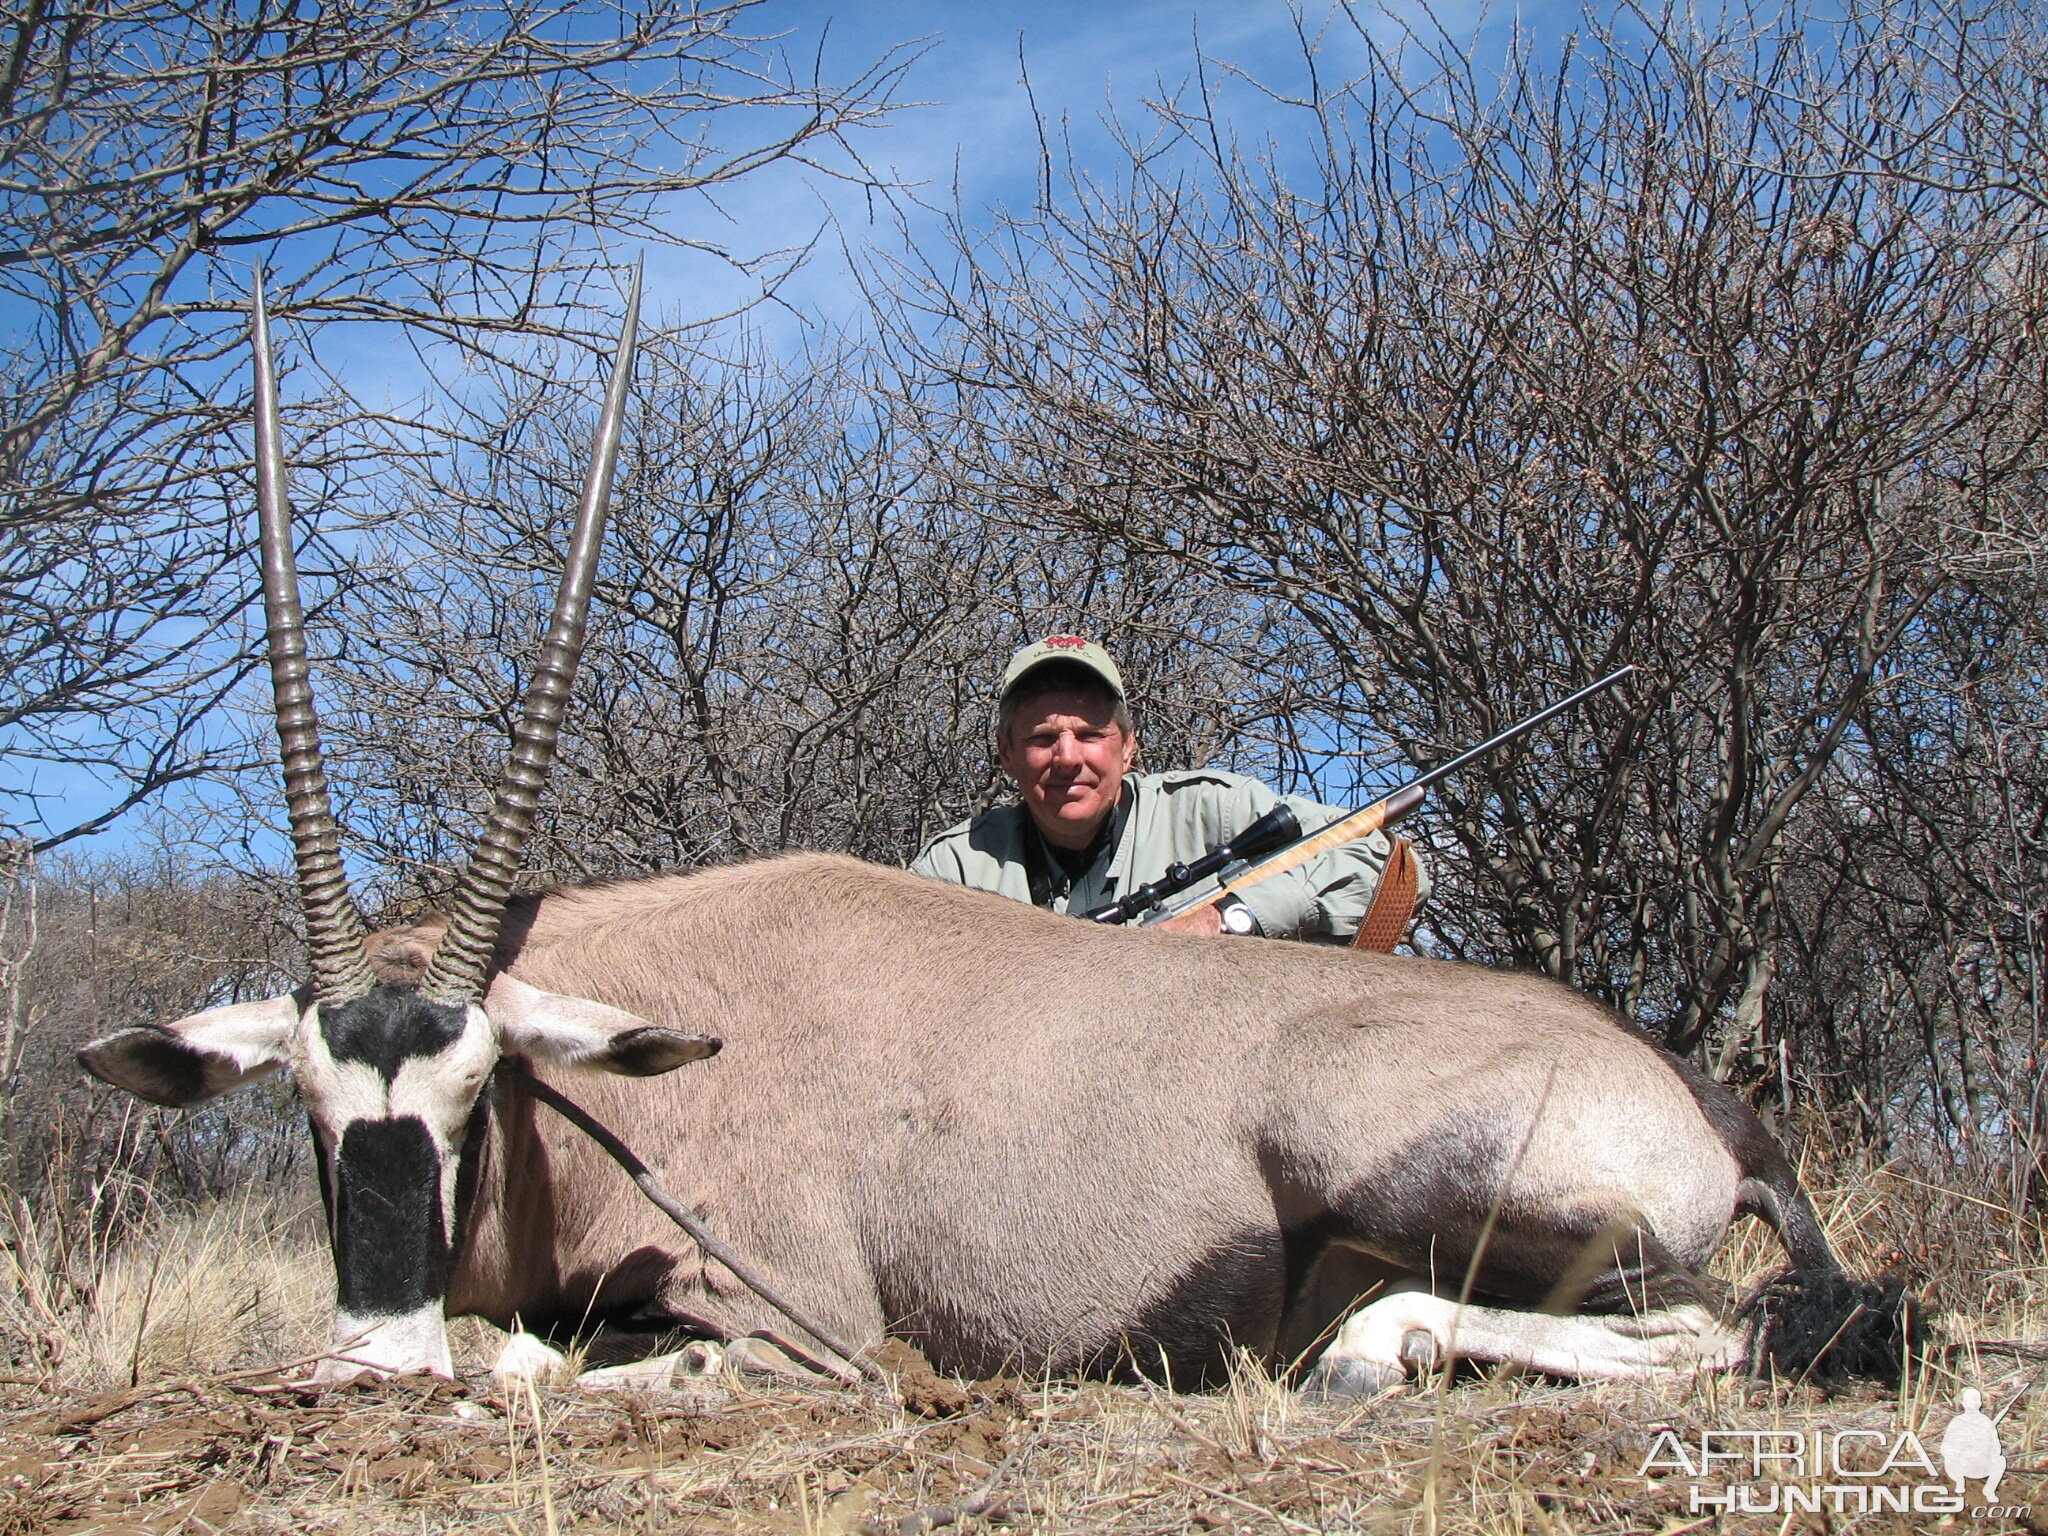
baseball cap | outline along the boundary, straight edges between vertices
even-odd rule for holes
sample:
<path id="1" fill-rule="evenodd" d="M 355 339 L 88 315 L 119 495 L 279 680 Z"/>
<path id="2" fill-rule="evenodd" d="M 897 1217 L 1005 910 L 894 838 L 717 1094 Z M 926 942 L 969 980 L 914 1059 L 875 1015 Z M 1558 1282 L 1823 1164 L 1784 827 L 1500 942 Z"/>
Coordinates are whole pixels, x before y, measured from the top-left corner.
<path id="1" fill-rule="evenodd" d="M 1101 679 L 1119 700 L 1125 697 L 1125 689 L 1119 670 L 1105 648 L 1080 635 L 1053 635 L 1025 646 L 1012 657 L 1005 672 L 999 698 L 1007 698 L 1030 673 L 1051 663 L 1069 663 L 1081 666 Z"/>

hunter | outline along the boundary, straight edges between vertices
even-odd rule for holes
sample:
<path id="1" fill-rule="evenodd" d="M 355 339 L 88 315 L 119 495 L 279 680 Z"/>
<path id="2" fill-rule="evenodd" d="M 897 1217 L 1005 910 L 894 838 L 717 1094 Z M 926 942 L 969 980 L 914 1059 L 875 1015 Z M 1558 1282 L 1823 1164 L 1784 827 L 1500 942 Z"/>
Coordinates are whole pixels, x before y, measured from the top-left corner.
<path id="1" fill-rule="evenodd" d="M 1059 634 L 1025 647 L 1012 658 L 1004 675 L 995 724 L 999 762 L 1018 785 L 1019 803 L 996 807 L 933 838 L 909 865 L 912 871 L 1079 916 L 1218 847 L 1283 800 L 1310 833 L 1345 815 L 1345 811 L 1275 792 L 1253 778 L 1210 769 L 1132 774 L 1138 747 L 1119 670 L 1105 648 L 1080 636 Z M 1392 948 L 1428 887 L 1427 876 L 1407 842 L 1377 831 L 1212 904 L 1160 924 L 1184 931 L 1245 934 Z M 1214 880 L 1190 889 L 1190 898 L 1214 890 Z M 1397 878 L 1382 881 L 1392 858 Z"/>

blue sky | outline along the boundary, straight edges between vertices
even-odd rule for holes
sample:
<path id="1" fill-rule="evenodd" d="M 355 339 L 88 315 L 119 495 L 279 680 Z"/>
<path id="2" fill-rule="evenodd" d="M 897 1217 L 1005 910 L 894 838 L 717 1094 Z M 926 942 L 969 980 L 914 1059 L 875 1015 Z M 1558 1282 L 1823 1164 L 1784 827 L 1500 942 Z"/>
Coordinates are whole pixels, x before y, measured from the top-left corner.
<path id="1" fill-rule="evenodd" d="M 1199 51 L 1266 81 L 1292 85 L 1301 79 L 1299 28 L 1321 39 L 1328 76 L 1350 76 L 1364 61 L 1354 27 L 1321 4 L 1297 12 L 1281 0 L 1095 0 L 989 0 L 985 3 L 933 0 L 771 0 L 752 14 L 755 30 L 786 33 L 779 46 L 801 61 L 823 48 L 827 74 L 842 77 L 896 45 L 923 40 L 925 51 L 904 82 L 900 99 L 917 104 L 860 137 L 858 148 L 872 167 L 912 190 L 891 205 L 801 166 L 778 166 L 718 195 L 719 218 L 706 219 L 702 233 L 746 254 L 797 245 L 823 232 L 816 254 L 781 290 L 787 309 L 757 309 L 753 319 L 780 348 L 799 341 L 806 324 L 854 324 L 861 306 L 841 251 L 898 244 L 897 212 L 906 210 L 912 235 L 930 236 L 939 220 L 911 203 L 961 208 L 972 226 L 986 227 L 1001 207 L 1025 211 L 1033 198 L 1040 147 L 1033 105 L 1055 131 L 1063 130 L 1083 167 L 1112 170 L 1115 157 L 1106 119 L 1113 112 L 1139 118 L 1144 101 L 1192 80 Z M 665 319 L 687 322 L 742 304 L 757 291 L 746 278 L 708 257 L 660 261 L 650 272 L 650 291 Z M 1469 0 L 1449 0 L 1432 8 L 1437 21 L 1460 41 L 1477 36 L 1483 53 L 1519 25 L 1541 34 L 1569 29 L 1579 12 L 1556 4 L 1489 10 Z M 1298 133 L 1297 116 L 1216 73 L 1232 127 L 1247 140 Z M 1404 15 L 1422 24 L 1423 6 L 1406 3 L 1357 10 L 1377 37 L 1395 38 Z M 704 219 L 702 206 L 677 210 L 680 217 Z"/>
<path id="2" fill-rule="evenodd" d="M 1271 141 L 1283 160 L 1302 129 L 1300 114 L 1266 99 L 1219 63 L 1285 90 L 1302 81 L 1302 33 L 1317 41 L 1325 82 L 1360 73 L 1365 49 L 1347 15 L 1323 2 L 1291 7 L 1283 0 L 877 0 L 768 0 L 746 18 L 749 31 L 772 35 L 801 73 L 819 56 L 824 79 L 848 79 L 900 44 L 923 49 L 897 93 L 904 109 L 855 143 L 868 166 L 906 191 L 881 200 L 802 165 L 776 165 L 718 192 L 715 203 L 683 198 L 670 213 L 674 229 L 751 256 L 817 241 L 810 260 L 781 285 L 779 304 L 754 304 L 746 323 L 775 351 L 789 357 L 826 332 L 859 327 L 865 310 L 853 271 L 874 253 L 898 250 L 905 231 L 922 245 L 934 243 L 944 210 L 957 206 L 970 229 L 989 229 L 1002 209 L 1029 210 L 1038 180 L 1041 117 L 1085 173 L 1112 174 L 1118 159 L 1108 120 L 1141 121 L 1144 101 L 1181 89 L 1194 78 L 1199 46 L 1230 130 L 1247 143 Z M 1474 0 L 1439 0 L 1427 10 L 1409 0 L 1351 12 L 1382 41 L 1398 40 L 1405 23 L 1441 29 L 1482 58 L 1497 57 L 1517 28 L 1548 44 L 1583 22 L 1578 6 L 1536 0 L 1518 7 L 1487 7 Z M 759 299 L 759 281 L 707 255 L 663 252 L 648 263 L 649 318 L 659 325 L 696 324 Z M 320 337 L 322 361 L 365 400 L 414 396 L 427 384 L 418 359 L 392 333 L 329 326 Z M 40 776 L 41 787 L 62 796 L 67 820 L 110 799 L 89 775 L 56 770 Z M 104 850 L 130 840 L 134 817 L 91 843 Z M 737 144 L 760 128 L 734 116 L 725 128 Z"/>
<path id="3" fill-rule="evenodd" d="M 826 81 L 849 80 L 900 45 L 919 54 L 896 94 L 902 110 L 854 137 L 853 147 L 877 176 L 903 190 L 879 195 L 800 163 L 774 164 L 710 195 L 678 197 L 664 220 L 677 235 L 723 246 L 742 259 L 815 244 L 811 257 L 778 284 L 776 302 L 761 304 L 762 282 L 711 255 L 664 248 L 647 265 L 648 323 L 688 327 L 744 310 L 746 326 L 780 355 L 794 355 L 824 331 L 859 327 L 866 310 L 852 268 L 911 239 L 935 250 L 943 214 L 957 207 L 969 229 L 988 229 L 1003 210 L 1028 211 L 1038 182 L 1041 116 L 1084 173 L 1112 174 L 1119 159 L 1108 123 L 1111 113 L 1142 122 L 1144 101 L 1179 90 L 1195 78 L 1198 44 L 1230 128 L 1244 141 L 1304 143 L 1302 115 L 1266 100 L 1219 63 L 1284 88 L 1300 84 L 1303 33 L 1317 41 L 1326 82 L 1359 74 L 1366 57 L 1351 16 L 1388 43 L 1432 15 L 1451 37 L 1488 55 L 1517 27 L 1553 37 L 1578 23 L 1577 7 L 1540 0 L 1515 8 L 1490 8 L 1472 0 L 1392 0 L 1347 11 L 1324 0 L 1307 0 L 1298 11 L 1281 0 L 1078 0 L 768 0 L 743 15 L 739 28 L 787 57 L 793 75 L 807 76 L 815 59 Z M 404 338 L 383 327 L 328 323 L 320 330 L 320 361 L 361 397 L 400 409 L 430 384 Z M 765 121 L 735 113 L 720 120 L 722 138 L 734 146 L 760 141 Z"/>

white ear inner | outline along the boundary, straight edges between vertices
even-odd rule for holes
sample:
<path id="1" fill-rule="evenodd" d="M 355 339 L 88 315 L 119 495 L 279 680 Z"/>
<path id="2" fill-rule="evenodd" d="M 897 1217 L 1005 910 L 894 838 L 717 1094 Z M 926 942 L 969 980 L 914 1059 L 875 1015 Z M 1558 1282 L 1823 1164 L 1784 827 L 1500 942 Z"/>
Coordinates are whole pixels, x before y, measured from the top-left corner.
<path id="1" fill-rule="evenodd" d="M 485 1006 L 508 1050 L 531 1054 L 546 1060 L 571 1063 L 603 1056 L 620 1033 L 651 1027 L 648 1021 L 634 1014 L 593 1001 L 547 992 L 501 972 L 490 985 Z"/>
<path id="2" fill-rule="evenodd" d="M 194 1048 L 223 1056 L 233 1061 L 238 1071 L 246 1074 L 265 1066 L 281 1065 L 287 1057 L 291 1035 L 300 1017 L 299 1005 L 291 995 L 252 1002 L 227 1005 L 187 1017 L 167 1026 L 168 1032 Z"/>

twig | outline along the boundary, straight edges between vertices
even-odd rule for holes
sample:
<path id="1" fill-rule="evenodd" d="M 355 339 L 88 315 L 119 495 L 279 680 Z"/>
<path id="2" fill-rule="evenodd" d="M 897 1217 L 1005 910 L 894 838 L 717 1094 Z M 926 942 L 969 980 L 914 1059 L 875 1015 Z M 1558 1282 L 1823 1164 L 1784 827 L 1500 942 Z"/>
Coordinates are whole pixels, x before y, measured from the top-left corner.
<path id="1" fill-rule="evenodd" d="M 1222 1499 L 1297 1530 L 1314 1533 L 1317 1528 L 1291 1518 L 1277 1510 L 1183 1476 L 1168 1469 L 1161 1468 L 1162 1475 L 1206 1496 Z"/>
<path id="2" fill-rule="evenodd" d="M 1149 1408 L 1166 1419 L 1183 1433 L 1203 1446 L 1228 1458 L 1232 1454 L 1222 1443 L 1199 1430 L 1177 1411 L 1161 1400 L 1157 1392 L 1148 1381 L 1146 1385 L 1146 1401 Z"/>
<path id="3" fill-rule="evenodd" d="M 139 1387 L 99 1399 L 77 1410 L 55 1416 L 47 1433 L 61 1433 L 68 1429 L 89 1427 L 151 1398 L 183 1392 L 201 1395 L 206 1389 L 221 1387 L 267 1375 L 283 1373 L 336 1356 L 336 1351 L 329 1349 L 291 1361 L 212 1377 L 192 1377 L 145 1388 Z"/>
<path id="4" fill-rule="evenodd" d="M 1980 1206 L 1996 1214 L 2010 1217 L 2015 1214 L 2012 1207 L 1985 1200 L 1950 1187 L 1915 1178 L 1888 1166 L 1880 1171 L 1881 1175 L 1932 1192 Z"/>
<path id="5" fill-rule="evenodd" d="M 996 1498 L 996 1491 L 1014 1467 L 1042 1442 L 1050 1427 L 1050 1419 L 1040 1421 L 1029 1437 L 1007 1453 L 974 1494 L 953 1504 L 926 1508 L 904 1516 L 893 1523 L 873 1516 L 861 1523 L 862 1536 L 892 1536 L 918 1536 L 923 1532 L 957 1523 L 960 1519 L 972 1516 L 1002 1517 L 1011 1512 L 1008 1501 Z"/>
<path id="6" fill-rule="evenodd" d="M 861 1528 L 865 1536 L 918 1536 L 924 1532 L 954 1524 L 964 1518 L 975 1516 L 1001 1518 L 1011 1512 L 1006 1502 L 983 1494 L 978 1494 L 950 1505 L 930 1507 L 904 1516 L 894 1522 L 873 1518 L 864 1521 Z"/>
<path id="7" fill-rule="evenodd" d="M 821 1361 L 831 1374 L 848 1384 L 857 1384 L 856 1372 L 887 1389 L 887 1375 L 786 1299 L 704 1225 L 694 1212 L 663 1189 L 637 1155 L 604 1125 L 530 1071 L 508 1062 L 504 1070 L 527 1090 L 587 1134 L 623 1168 L 646 1197 L 697 1242 L 700 1248 L 801 1329 L 842 1359 L 850 1369 L 833 1367 L 829 1361 Z"/>
<path id="8" fill-rule="evenodd" d="M 1936 1346 L 1927 1352 L 1940 1355 L 1945 1358 L 1967 1353 L 1990 1353 L 2028 1360 L 2048 1360 L 2048 1343 L 2011 1339 L 1959 1340 Z"/>

